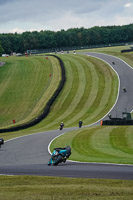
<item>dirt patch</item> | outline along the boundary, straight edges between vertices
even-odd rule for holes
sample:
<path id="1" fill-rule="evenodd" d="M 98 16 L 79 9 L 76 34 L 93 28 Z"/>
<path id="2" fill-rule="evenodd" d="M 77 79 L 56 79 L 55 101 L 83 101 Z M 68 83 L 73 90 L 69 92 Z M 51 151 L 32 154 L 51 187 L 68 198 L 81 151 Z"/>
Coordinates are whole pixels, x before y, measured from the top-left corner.
<path id="1" fill-rule="evenodd" d="M 5 66 L 5 62 L 0 62 L 0 66 L 1 68 L 4 64 Z"/>

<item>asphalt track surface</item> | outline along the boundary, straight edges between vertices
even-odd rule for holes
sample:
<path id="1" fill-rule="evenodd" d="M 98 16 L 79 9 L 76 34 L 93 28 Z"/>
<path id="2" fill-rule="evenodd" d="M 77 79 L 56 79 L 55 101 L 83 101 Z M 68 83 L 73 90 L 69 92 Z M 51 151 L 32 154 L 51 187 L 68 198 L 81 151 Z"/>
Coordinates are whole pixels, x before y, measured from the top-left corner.
<path id="1" fill-rule="evenodd" d="M 68 162 L 61 164 L 57 166 L 49 166 L 47 165 L 49 158 L 50 160 L 50 155 L 48 151 L 48 146 L 52 139 L 68 131 L 78 129 L 77 127 L 72 127 L 74 128 L 63 129 L 63 131 L 56 130 L 45 132 L 33 134 L 18 138 L 8 141 L 4 144 L 0 150 L 0 174 L 11 175 L 25 175 L 54 176 L 71 177 L 94 178 L 114 179 L 118 179 L 133 180 L 133 165 L 117 165 L 113 164 L 83 163 L 66 161 Z M 119 75 L 120 82 L 119 89 L 118 97 L 116 103 L 109 113 L 113 116 L 121 117 L 121 113 L 125 108 L 129 111 L 133 110 L 133 86 L 132 88 L 133 82 L 133 69 L 121 60 L 115 57 L 107 55 L 96 53 L 84 53 L 89 56 L 93 56 L 103 60 L 109 64 Z M 121 88 L 126 87 L 127 91 L 125 94 Z M 107 120 L 107 115 L 103 118 Z M 98 121 L 95 125 L 100 124 Z M 115 66 L 113 63 L 111 62 L 115 62 Z"/>

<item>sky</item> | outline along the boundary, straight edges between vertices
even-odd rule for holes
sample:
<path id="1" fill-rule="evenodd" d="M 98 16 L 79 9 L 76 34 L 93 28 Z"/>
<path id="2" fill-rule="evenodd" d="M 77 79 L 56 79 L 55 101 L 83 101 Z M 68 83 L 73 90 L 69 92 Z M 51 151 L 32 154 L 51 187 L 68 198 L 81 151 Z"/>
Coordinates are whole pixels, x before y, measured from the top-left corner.
<path id="1" fill-rule="evenodd" d="M 62 29 L 66 30 L 70 28 L 79 28 L 83 27 L 86 28 L 90 28 L 96 26 L 124 25 L 128 24 L 133 23 L 133 0 L 64 0 L 66 1 L 60 0 L 0 0 L 0 33 L 16 33 L 14 32 L 21 33 L 27 31 L 39 31 L 44 30 L 59 31 Z"/>

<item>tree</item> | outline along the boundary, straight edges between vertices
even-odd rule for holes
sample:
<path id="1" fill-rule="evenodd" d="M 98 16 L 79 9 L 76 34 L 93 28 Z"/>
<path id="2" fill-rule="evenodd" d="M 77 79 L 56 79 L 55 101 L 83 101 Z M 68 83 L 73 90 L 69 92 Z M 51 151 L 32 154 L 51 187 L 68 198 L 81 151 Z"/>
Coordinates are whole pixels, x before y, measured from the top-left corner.
<path id="1" fill-rule="evenodd" d="M 3 52 L 3 49 L 0 42 L 0 56 L 1 56 Z"/>
<path id="2" fill-rule="evenodd" d="M 8 35 L 4 34 L 2 35 L 1 35 L 0 39 L 2 47 L 4 51 L 3 52 L 7 54 L 10 54 L 12 52 L 11 48 L 11 44 L 9 40 L 8 34 L 6 34 Z"/>
<path id="3" fill-rule="evenodd" d="M 101 27 L 97 26 L 90 28 L 87 29 L 83 27 L 79 28 L 73 28 L 66 30 L 57 31 L 57 32 L 47 30 L 38 32 L 37 31 L 29 32 L 25 32 L 21 34 L 16 33 L 0 34 L 0 39 L 1 45 L 5 53 L 10 54 L 8 53 L 15 52 L 23 53 L 27 50 L 42 49 L 54 48 L 53 49 L 65 47 L 66 49 L 69 48 L 73 47 L 74 48 L 80 46 L 80 47 L 84 46 L 88 46 L 107 45 L 113 43 L 118 43 L 123 42 L 127 43 L 129 42 L 133 42 L 133 24 L 128 24 L 130 25 L 118 26 L 107 26 Z"/>

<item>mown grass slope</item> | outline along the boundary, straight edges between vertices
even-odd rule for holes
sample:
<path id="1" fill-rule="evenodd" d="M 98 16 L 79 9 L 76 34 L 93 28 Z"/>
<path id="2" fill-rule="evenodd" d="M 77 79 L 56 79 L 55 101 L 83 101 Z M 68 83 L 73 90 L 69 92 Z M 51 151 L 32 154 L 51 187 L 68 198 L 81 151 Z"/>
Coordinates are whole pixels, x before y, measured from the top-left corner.
<path id="1" fill-rule="evenodd" d="M 66 127 L 77 126 L 80 119 L 82 119 L 85 125 L 90 124 L 98 120 L 106 114 L 111 108 L 115 102 L 117 94 L 118 88 L 118 82 L 117 77 L 114 71 L 105 63 L 97 59 L 86 56 L 80 55 L 74 55 L 61 55 L 60 56 L 64 63 L 66 71 L 67 80 L 63 89 L 61 93 L 55 102 L 51 109 L 51 111 L 46 119 L 45 119 L 39 124 L 35 127 L 37 131 L 41 131 L 43 129 L 47 130 L 48 129 L 57 129 L 61 121 L 63 121 Z"/>
<path id="2" fill-rule="evenodd" d="M 44 107 L 49 99 L 51 97 L 58 86 L 61 76 L 60 67 L 58 61 L 54 57 L 49 57 L 49 59 L 45 59 L 45 57 L 39 57 L 36 56 L 32 57 L 22 57 L 16 58 L 13 57 L 1 59 L 7 63 L 2 67 L 0 69 L 0 127 L 3 127 L 12 124 L 12 120 L 17 120 L 15 125 L 19 123 L 23 123 L 31 119 L 36 117 L 41 111 Z"/>
<path id="3" fill-rule="evenodd" d="M 132 126 L 97 126 L 98 127 L 93 127 L 85 128 L 70 132 L 62 136 L 55 140 L 54 141 L 51 146 L 51 152 L 55 146 L 65 146 L 70 145 L 72 149 L 72 154 L 70 158 L 70 159 L 78 161 L 91 162 L 97 162 L 116 163 L 133 164 L 133 128 Z"/>
<path id="4" fill-rule="evenodd" d="M 115 72 L 105 63 L 100 60 L 82 55 L 74 55 L 70 54 L 68 55 L 59 55 L 63 61 L 65 66 L 67 79 L 63 89 L 51 108 L 49 115 L 42 122 L 28 130 L 30 132 L 35 132 L 58 128 L 61 121 L 65 122 L 65 127 L 77 126 L 80 119 L 82 119 L 85 126 L 98 120 L 106 114 L 111 108 L 115 102 L 118 88 L 118 81 Z M 25 58 L 9 59 L 6 65 L 1 68 L 1 83 L 0 87 L 3 88 L 3 94 L 1 100 L 1 111 L 3 108 L 3 113 L 1 113 L 0 123 L 5 123 L 14 119 L 18 122 L 22 123 L 37 115 L 53 93 L 57 87 L 60 79 L 59 63 L 56 59 L 50 57 L 48 61 L 43 57 L 31 57 Z M 6 77 L 9 73 L 8 81 L 5 87 L 3 87 Z M 48 77 L 51 72 L 52 74 L 52 78 Z M 10 73 L 14 70 L 14 74 Z"/>

